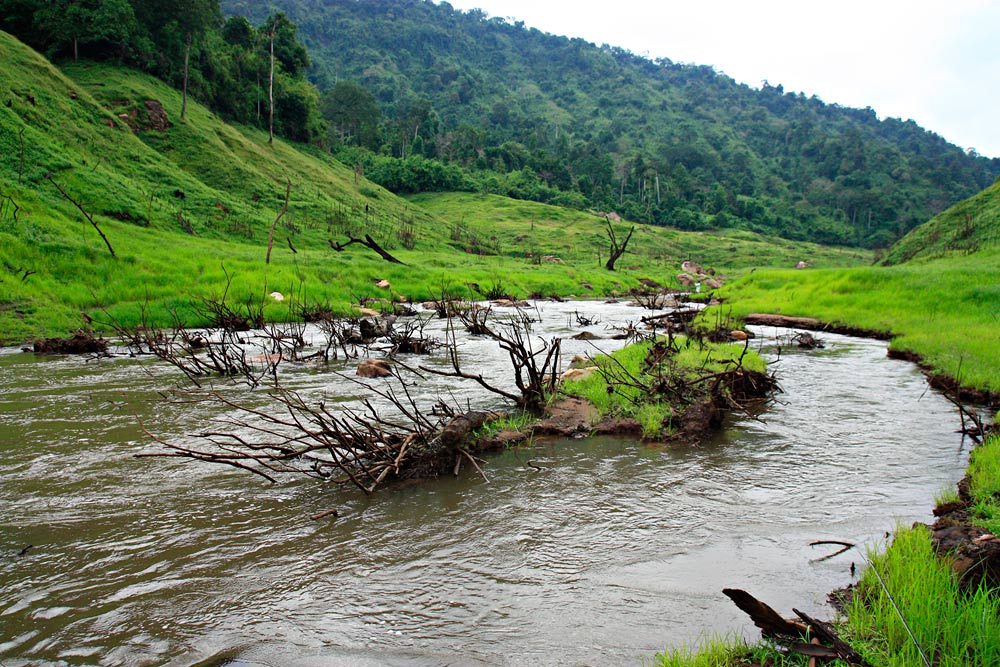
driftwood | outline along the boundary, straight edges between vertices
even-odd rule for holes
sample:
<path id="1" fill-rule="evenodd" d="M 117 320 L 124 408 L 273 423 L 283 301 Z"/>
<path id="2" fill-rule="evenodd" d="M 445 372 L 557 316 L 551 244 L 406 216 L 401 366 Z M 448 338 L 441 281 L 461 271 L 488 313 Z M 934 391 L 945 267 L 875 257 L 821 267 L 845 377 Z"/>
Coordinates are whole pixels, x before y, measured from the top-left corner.
<path id="1" fill-rule="evenodd" d="M 356 243 L 360 244 L 372 250 L 388 262 L 402 265 L 406 264 L 395 257 L 379 245 L 369 234 L 365 234 L 364 239 L 360 239 L 348 234 L 349 240 L 345 243 L 338 243 L 330 239 L 328 241 L 331 247 L 338 252 L 342 252 L 349 246 Z"/>
<path id="2" fill-rule="evenodd" d="M 97 354 L 102 355 L 107 354 L 108 343 L 103 338 L 95 337 L 91 331 L 82 330 L 77 332 L 73 336 L 66 338 L 58 338 L 40 339 L 33 342 L 32 351 L 39 354 Z"/>
<path id="3" fill-rule="evenodd" d="M 861 655 L 839 637 L 830 624 L 815 619 L 803 612 L 793 609 L 802 622 L 785 619 L 775 610 L 745 591 L 738 589 L 723 589 L 723 593 L 750 617 L 755 626 L 761 629 L 762 636 L 784 646 L 790 651 L 813 658 L 832 659 L 842 659 L 850 664 L 866 667 L 868 664 Z"/>

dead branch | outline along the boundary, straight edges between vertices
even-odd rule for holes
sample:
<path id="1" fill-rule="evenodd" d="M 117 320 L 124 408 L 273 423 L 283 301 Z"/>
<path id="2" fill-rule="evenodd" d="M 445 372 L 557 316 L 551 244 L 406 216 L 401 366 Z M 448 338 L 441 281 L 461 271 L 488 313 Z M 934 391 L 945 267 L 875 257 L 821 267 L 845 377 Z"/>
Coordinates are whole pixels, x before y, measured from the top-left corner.
<path id="1" fill-rule="evenodd" d="M 338 252 L 342 252 L 349 246 L 356 243 L 360 244 L 372 250 L 388 262 L 402 265 L 406 265 L 380 246 L 369 234 L 365 234 L 364 239 L 360 239 L 348 233 L 348 241 L 345 243 L 338 243 L 330 239 L 328 241 L 331 247 Z"/>
<path id="2" fill-rule="evenodd" d="M 109 240 L 91 214 L 84 209 L 81 203 L 76 200 L 71 196 L 54 180 L 53 175 L 50 173 L 45 176 L 45 179 L 51 182 L 59 191 L 64 198 L 73 203 L 94 228 L 106 245 L 113 259 L 117 259 L 116 254 Z"/>

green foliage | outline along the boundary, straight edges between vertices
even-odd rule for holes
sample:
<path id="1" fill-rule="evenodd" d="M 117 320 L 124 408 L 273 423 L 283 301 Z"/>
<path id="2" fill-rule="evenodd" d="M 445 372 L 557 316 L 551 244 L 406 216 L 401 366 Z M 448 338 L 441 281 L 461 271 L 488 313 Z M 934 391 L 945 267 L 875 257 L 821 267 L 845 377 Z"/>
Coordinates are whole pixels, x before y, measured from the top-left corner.
<path id="1" fill-rule="evenodd" d="M 399 159 L 417 154 L 462 167 L 480 191 L 617 213 L 627 219 L 688 230 L 739 229 L 828 244 L 883 247 L 949 205 L 988 186 L 1000 172 L 1000 162 L 969 154 L 909 121 L 877 118 L 873 110 L 843 108 L 766 84 L 756 91 L 708 68 L 644 58 L 620 49 L 547 34 L 479 11 L 462 12 L 430 0 L 328 0 L 278 0 L 270 4 L 225 0 L 224 10 L 262 20 L 271 6 L 283 10 L 297 23 L 315 64 L 309 75 L 323 91 L 346 79 L 364 88 L 379 102 L 383 145 L 370 149 Z M 416 184 L 407 183 L 403 192 L 421 191 Z"/>
<path id="2" fill-rule="evenodd" d="M 992 254 L 1000 250 L 1000 179 L 992 186 L 970 198 L 953 206 L 931 220 L 914 229 L 891 248 L 886 254 L 883 263 L 889 265 L 918 260 L 922 261 L 975 254 L 981 251 Z"/>
<path id="3" fill-rule="evenodd" d="M 228 119 L 267 128 L 267 92 L 269 84 L 271 38 L 273 34 L 276 69 L 274 84 L 275 106 L 275 129 L 279 134 L 296 141 L 319 142 L 326 138 L 326 127 L 319 110 L 319 92 L 303 78 L 310 64 L 307 51 L 297 38 L 297 27 L 281 12 L 262 17 L 262 26 L 256 30 L 246 19 L 238 18 L 223 22 L 218 0 L 99 0 L 43 2 L 39 0 L 0 0 L 0 29 L 7 30 L 25 42 L 53 56 L 72 55 L 74 60 L 81 56 L 95 60 L 122 62 L 150 73 L 178 88 L 184 83 L 186 57 L 190 54 L 187 85 L 190 94 Z"/>

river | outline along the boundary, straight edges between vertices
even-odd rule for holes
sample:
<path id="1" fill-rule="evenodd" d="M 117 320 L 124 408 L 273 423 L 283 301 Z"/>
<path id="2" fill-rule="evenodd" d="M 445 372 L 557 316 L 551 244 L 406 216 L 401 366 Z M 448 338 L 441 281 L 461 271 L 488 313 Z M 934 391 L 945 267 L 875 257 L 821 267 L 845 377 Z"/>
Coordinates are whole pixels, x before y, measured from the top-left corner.
<path id="1" fill-rule="evenodd" d="M 930 389 L 914 365 L 886 358 L 884 342 L 822 334 L 827 348 L 808 352 L 774 342 L 788 331 L 758 328 L 755 344 L 770 359 L 783 390 L 761 420 L 735 419 L 710 444 L 655 446 L 614 438 L 538 442 L 488 457 L 485 480 L 474 472 L 364 495 L 307 478 L 274 485 L 235 469 L 171 459 L 135 459 L 133 453 L 156 449 L 138 426 L 137 415 L 156 435 L 180 439 L 214 417 L 199 406 L 166 404 L 158 393 L 183 380 L 177 370 L 154 360 L 41 357 L 6 348 L 0 355 L 0 659 L 5 667 L 33 664 L 312 666 L 638 665 L 668 645 L 694 644 L 708 634 L 754 634 L 746 619 L 719 591 L 725 587 L 744 588 L 789 616 L 792 606 L 830 617 L 825 593 L 851 581 L 851 564 L 863 565 L 864 548 L 880 545 L 897 524 L 930 520 L 934 494 L 962 477 L 968 455 L 954 407 Z M 566 336 L 585 328 L 607 337 L 607 324 L 637 319 L 643 312 L 628 306 L 581 302 L 537 305 L 536 336 Z M 283 381 L 312 399 L 353 401 L 360 389 L 324 368 L 283 366 Z M 507 356 L 483 340 L 461 342 L 462 362 L 503 381 Z M 464 403 L 495 404 L 494 398 L 454 380 L 429 377 L 418 385 L 423 396 L 446 395 Z M 566 341 L 563 356 L 619 346 L 619 341 Z M 860 548 L 820 561 L 835 547 L 809 547 L 821 538 L 856 542 Z M 573 312 L 603 320 L 589 327 L 577 326 Z M 335 507 L 340 516 L 312 522 L 309 516 Z M 331 366 L 349 373 L 354 362 L 337 361 Z M 440 323 L 430 322 L 427 334 L 441 336 Z"/>

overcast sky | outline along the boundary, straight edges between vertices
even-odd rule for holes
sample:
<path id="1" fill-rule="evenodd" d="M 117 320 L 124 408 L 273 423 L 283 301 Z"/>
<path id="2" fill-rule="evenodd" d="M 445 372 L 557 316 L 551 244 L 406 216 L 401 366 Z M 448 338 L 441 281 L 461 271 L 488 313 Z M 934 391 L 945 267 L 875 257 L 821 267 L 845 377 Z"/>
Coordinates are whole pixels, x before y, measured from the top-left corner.
<path id="1" fill-rule="evenodd" d="M 664 57 L 676 62 L 710 65 L 741 82 L 759 88 L 763 81 L 847 107 L 872 107 L 880 118 L 895 117 L 910 119 L 964 148 L 972 148 L 989 157 L 1000 157 L 1000 0 L 600 0 L 448 0 L 456 10 L 479 8 L 494 17 L 511 17 L 542 31 L 620 47 L 651 58 Z"/>

